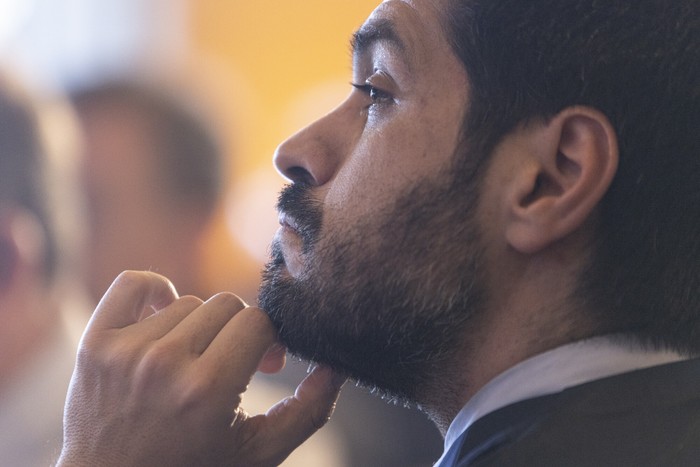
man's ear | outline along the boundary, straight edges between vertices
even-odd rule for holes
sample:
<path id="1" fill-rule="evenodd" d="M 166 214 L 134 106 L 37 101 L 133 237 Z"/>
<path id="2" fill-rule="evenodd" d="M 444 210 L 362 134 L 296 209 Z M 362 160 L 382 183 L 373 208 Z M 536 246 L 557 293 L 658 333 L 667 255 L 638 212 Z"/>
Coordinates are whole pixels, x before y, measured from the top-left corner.
<path id="1" fill-rule="evenodd" d="M 571 234 L 584 224 L 609 188 L 617 169 L 619 155 L 616 132 L 605 115 L 590 107 L 577 106 L 564 109 L 544 125 L 529 130 L 526 159 L 512 179 L 507 201 L 508 217 L 506 236 L 508 243 L 516 250 L 526 254 L 535 253 Z"/>

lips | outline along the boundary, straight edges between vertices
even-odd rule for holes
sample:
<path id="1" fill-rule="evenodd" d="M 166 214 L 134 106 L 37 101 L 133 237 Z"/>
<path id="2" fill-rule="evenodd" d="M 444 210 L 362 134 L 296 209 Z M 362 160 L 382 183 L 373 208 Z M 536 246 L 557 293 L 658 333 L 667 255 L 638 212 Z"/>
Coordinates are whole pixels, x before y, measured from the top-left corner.
<path id="1" fill-rule="evenodd" d="M 299 236 L 300 230 L 298 224 L 294 218 L 290 215 L 284 212 L 280 212 L 278 219 L 279 223 L 282 227 L 290 229 L 294 231 Z"/>
<path id="2" fill-rule="evenodd" d="M 303 269 L 303 241 L 299 231 L 298 223 L 289 215 L 282 212 L 279 215 L 279 222 L 281 227 L 276 234 L 275 239 L 287 270 L 293 277 L 298 277 Z"/>
<path id="3" fill-rule="evenodd" d="M 278 233 L 283 249 L 286 245 L 285 252 L 289 252 L 290 248 L 294 251 L 298 251 L 298 257 L 310 253 L 320 234 L 322 218 L 322 211 L 320 203 L 312 196 L 312 187 L 303 183 L 294 183 L 285 187 L 281 192 L 277 203 L 278 218 L 281 228 Z"/>

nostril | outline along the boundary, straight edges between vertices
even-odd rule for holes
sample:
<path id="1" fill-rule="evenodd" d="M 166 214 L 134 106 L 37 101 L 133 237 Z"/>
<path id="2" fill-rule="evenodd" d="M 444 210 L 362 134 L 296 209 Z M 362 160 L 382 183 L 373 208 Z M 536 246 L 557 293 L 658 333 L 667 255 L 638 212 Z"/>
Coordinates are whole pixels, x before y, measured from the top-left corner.
<path id="1" fill-rule="evenodd" d="M 310 185 L 316 185 L 315 181 L 312 175 L 309 171 L 304 168 L 300 166 L 293 166 L 284 170 L 284 175 L 288 178 L 295 183 L 302 183 Z"/>

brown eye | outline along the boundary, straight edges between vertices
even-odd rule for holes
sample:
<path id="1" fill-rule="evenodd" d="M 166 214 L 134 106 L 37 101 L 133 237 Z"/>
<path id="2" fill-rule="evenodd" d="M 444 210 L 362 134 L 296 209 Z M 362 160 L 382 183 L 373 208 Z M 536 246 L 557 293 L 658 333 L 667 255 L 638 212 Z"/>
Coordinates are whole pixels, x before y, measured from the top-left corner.
<path id="1" fill-rule="evenodd" d="M 368 85 L 369 88 L 368 93 L 371 100 L 375 103 L 380 103 L 388 100 L 392 100 L 392 96 L 388 93 L 380 89 L 370 85 Z"/>
<path id="2" fill-rule="evenodd" d="M 373 105 L 394 100 L 393 99 L 393 96 L 389 93 L 368 83 L 363 84 L 352 84 L 352 86 L 361 92 L 367 95 L 371 100 Z"/>

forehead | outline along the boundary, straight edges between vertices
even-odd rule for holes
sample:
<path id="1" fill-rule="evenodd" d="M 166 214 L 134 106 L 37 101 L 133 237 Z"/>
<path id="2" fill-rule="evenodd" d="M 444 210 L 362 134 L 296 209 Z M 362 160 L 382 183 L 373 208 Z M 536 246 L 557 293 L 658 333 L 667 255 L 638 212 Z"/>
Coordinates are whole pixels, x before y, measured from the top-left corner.
<path id="1" fill-rule="evenodd" d="M 353 48 L 356 54 L 364 52 L 377 42 L 388 43 L 403 56 L 408 65 L 415 65 L 427 61 L 438 48 L 445 48 L 449 45 L 442 19 L 447 13 L 448 0 L 385 0 L 375 9 L 366 21 L 355 34 L 353 40 Z"/>

